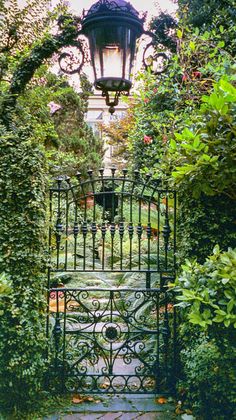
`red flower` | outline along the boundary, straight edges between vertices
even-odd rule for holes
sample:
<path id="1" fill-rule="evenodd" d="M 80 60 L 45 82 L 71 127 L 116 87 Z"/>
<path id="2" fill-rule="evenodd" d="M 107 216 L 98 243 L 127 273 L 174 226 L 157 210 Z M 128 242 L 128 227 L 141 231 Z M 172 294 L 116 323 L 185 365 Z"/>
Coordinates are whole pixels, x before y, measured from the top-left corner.
<path id="1" fill-rule="evenodd" d="M 144 144 L 148 144 L 148 145 L 152 143 L 153 141 L 152 137 L 145 135 L 144 134 L 143 140 Z"/>
<path id="2" fill-rule="evenodd" d="M 182 81 L 184 82 L 184 81 L 188 80 L 188 76 L 185 72 L 182 77 Z"/>
<path id="3" fill-rule="evenodd" d="M 149 101 L 148 97 L 147 99 L 146 97 L 144 100 L 144 103 L 148 103 Z"/>

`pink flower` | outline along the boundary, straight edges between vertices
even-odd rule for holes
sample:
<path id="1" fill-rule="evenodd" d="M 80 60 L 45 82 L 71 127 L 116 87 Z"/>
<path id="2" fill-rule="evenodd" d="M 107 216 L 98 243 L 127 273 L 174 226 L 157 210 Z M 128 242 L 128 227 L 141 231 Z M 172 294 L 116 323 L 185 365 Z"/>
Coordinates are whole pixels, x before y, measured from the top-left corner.
<path id="1" fill-rule="evenodd" d="M 144 144 L 149 144 L 147 145 L 152 144 L 153 140 L 150 136 L 144 135 L 143 140 Z"/>
<path id="2" fill-rule="evenodd" d="M 146 97 L 144 100 L 144 103 L 148 103 L 149 101 L 148 97 L 147 99 Z"/>
<path id="3" fill-rule="evenodd" d="M 46 78 L 42 77 L 38 79 L 38 84 L 44 86 L 45 86 L 47 82 Z"/>
<path id="4" fill-rule="evenodd" d="M 62 106 L 52 101 L 48 103 L 48 104 L 50 111 L 50 115 L 52 115 L 59 110 L 62 109 Z"/>
<path id="5" fill-rule="evenodd" d="M 184 73 L 182 77 L 182 81 L 186 81 L 188 78 L 187 74 Z"/>
<path id="6" fill-rule="evenodd" d="M 156 88 L 154 88 L 153 91 L 155 93 L 157 93 L 158 89 Z"/>
<path id="7" fill-rule="evenodd" d="M 196 78 L 200 78 L 201 76 L 201 72 L 199 71 L 195 71 L 191 74 Z"/>

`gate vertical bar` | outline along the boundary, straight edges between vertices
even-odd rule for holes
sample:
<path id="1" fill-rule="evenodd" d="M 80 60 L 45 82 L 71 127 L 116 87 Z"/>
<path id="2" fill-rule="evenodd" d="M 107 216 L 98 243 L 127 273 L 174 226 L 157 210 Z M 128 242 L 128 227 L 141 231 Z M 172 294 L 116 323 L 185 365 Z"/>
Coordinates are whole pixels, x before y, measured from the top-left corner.
<path id="1" fill-rule="evenodd" d="M 160 270 L 160 215 L 161 211 L 160 202 L 160 192 L 158 192 L 157 210 L 157 267 L 158 273 Z"/>
<path id="2" fill-rule="evenodd" d="M 51 267 L 52 239 L 52 205 L 53 193 L 51 189 L 50 188 L 49 197 L 49 226 L 48 251 L 49 253 L 48 258 L 47 279 L 47 310 L 46 331 L 46 337 L 49 338 L 49 326 L 50 306 L 50 290 L 51 284 L 50 286 L 51 278 Z M 49 349 L 47 347 L 47 358 L 49 354 Z"/>
<path id="3" fill-rule="evenodd" d="M 93 176 L 93 172 L 94 171 L 90 170 L 88 172 L 90 179 L 92 189 L 93 205 L 93 218 L 91 226 L 92 240 L 92 267 L 94 271 L 95 269 L 95 265 L 96 247 L 96 236 L 97 232 L 96 219 L 96 207 L 95 192 L 95 188 L 94 184 L 95 182 Z"/>
<path id="4" fill-rule="evenodd" d="M 105 266 L 105 242 L 106 232 L 105 213 L 105 201 L 106 203 L 105 196 L 105 191 L 104 172 L 104 168 L 102 168 L 99 170 L 102 183 L 102 199 L 103 203 L 102 208 L 103 208 L 102 213 L 102 224 L 101 228 L 102 242 L 102 270 L 104 270 Z"/>
<path id="5" fill-rule="evenodd" d="M 62 391 L 66 390 L 65 389 L 66 369 L 66 326 L 67 308 L 67 294 L 66 289 L 64 289 L 63 294 L 63 303 L 64 301 L 63 308 L 64 312 L 63 327 L 63 341 L 62 360 L 62 382 L 61 387 L 62 385 Z"/>
<path id="6" fill-rule="evenodd" d="M 177 217 L 177 199 L 175 190 L 173 194 L 174 198 L 174 222 L 173 220 L 174 226 L 174 248 L 173 246 L 174 257 L 173 261 L 174 265 L 174 270 L 176 270 L 176 251 L 177 251 L 176 247 L 177 243 L 177 239 L 176 235 L 177 235 L 176 229 Z"/>
<path id="7" fill-rule="evenodd" d="M 53 334 L 54 334 L 55 346 L 55 370 L 59 369 L 59 353 L 60 349 L 61 333 L 62 333 L 61 328 L 60 322 L 59 303 L 59 291 L 57 290 L 55 290 L 56 300 L 56 316 Z"/>
<path id="8" fill-rule="evenodd" d="M 66 224 L 65 231 L 66 235 L 65 242 L 65 270 L 67 269 L 68 253 L 68 223 L 69 211 L 68 194 L 68 189 L 66 192 L 66 198 L 65 202 L 66 208 Z"/>
<path id="9" fill-rule="evenodd" d="M 56 261 L 56 265 L 57 269 L 59 269 L 60 257 L 60 251 L 61 237 L 63 229 L 61 214 L 61 186 L 63 178 L 62 177 L 58 177 L 57 180 L 57 219 L 55 228 L 56 230 L 56 244 L 57 252 Z"/>
<path id="10" fill-rule="evenodd" d="M 112 178 L 112 199 L 111 218 L 110 232 L 111 238 L 111 270 L 115 269 L 114 268 L 114 240 L 116 229 L 115 222 L 114 224 L 115 208 L 114 210 L 115 205 L 114 201 L 115 197 L 115 184 L 114 180 L 115 172 L 116 169 L 113 167 L 111 168 Z"/>
<path id="11" fill-rule="evenodd" d="M 154 292 L 156 297 L 156 319 L 157 337 L 157 341 L 156 360 L 156 392 L 158 393 L 160 390 L 160 306 L 159 301 L 160 293 Z"/>
<path id="12" fill-rule="evenodd" d="M 129 258 L 129 267 L 131 271 L 132 269 L 132 265 L 133 249 L 132 244 L 133 246 L 133 236 L 134 232 L 133 221 L 133 196 L 135 184 L 133 180 L 132 183 L 132 185 L 130 193 L 130 204 L 129 202 L 130 208 L 130 212 L 129 219 L 130 219 L 128 228 L 130 245 Z"/>
<path id="13" fill-rule="evenodd" d="M 138 202 L 138 224 L 137 228 L 138 244 L 138 269 L 141 270 L 141 241 L 143 229 L 142 227 L 141 216 L 141 206 L 142 204 L 141 197 L 139 197 Z"/>
<path id="14" fill-rule="evenodd" d="M 124 227 L 124 198 L 125 180 L 127 172 L 127 171 L 125 168 L 123 171 L 122 187 L 121 194 L 121 212 L 119 225 L 120 243 L 120 270 L 123 270 L 123 245 Z"/>
<path id="15" fill-rule="evenodd" d="M 168 270 L 168 255 L 169 239 L 171 231 L 169 221 L 169 194 L 167 189 L 166 193 L 165 204 L 165 223 L 163 227 L 163 231 L 164 245 L 165 255 L 164 259 L 165 261 L 164 266 L 165 270 Z"/>

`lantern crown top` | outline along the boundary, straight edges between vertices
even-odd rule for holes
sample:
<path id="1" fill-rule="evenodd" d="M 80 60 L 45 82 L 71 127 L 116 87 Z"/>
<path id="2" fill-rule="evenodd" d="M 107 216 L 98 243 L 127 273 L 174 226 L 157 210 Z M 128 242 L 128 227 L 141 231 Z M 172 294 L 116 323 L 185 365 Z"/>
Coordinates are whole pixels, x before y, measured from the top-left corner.
<path id="1" fill-rule="evenodd" d="M 140 16 L 137 10 L 128 2 L 124 0 L 100 0 L 90 7 L 87 13 L 87 16 L 96 13 L 103 13 L 109 11 L 114 12 L 118 12 L 129 13 L 136 16 Z"/>
<path id="2" fill-rule="evenodd" d="M 82 26 L 87 26 L 87 23 L 93 22 L 98 20 L 116 16 L 118 18 L 124 18 L 129 19 L 138 26 L 143 27 L 143 22 L 144 24 L 145 17 L 139 17 L 139 12 L 128 2 L 124 0 L 100 0 L 92 5 L 88 11 L 83 10 L 82 22 Z M 142 32 L 143 28 L 141 31 Z"/>

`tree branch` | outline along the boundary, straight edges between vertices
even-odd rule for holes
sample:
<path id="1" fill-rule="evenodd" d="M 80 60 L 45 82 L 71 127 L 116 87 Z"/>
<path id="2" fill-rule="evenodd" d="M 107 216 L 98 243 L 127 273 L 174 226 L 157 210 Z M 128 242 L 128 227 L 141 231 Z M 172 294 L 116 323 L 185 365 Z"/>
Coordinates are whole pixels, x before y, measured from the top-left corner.
<path id="1" fill-rule="evenodd" d="M 49 58 L 62 47 L 77 45 L 79 41 L 77 39 L 78 35 L 77 22 L 74 20 L 70 20 L 69 24 L 63 27 L 62 31 L 60 34 L 49 36 L 43 40 L 43 41 L 40 45 L 36 45 L 32 50 L 29 56 L 23 59 L 13 75 L 9 89 L 5 99 L 2 104 L 0 112 L 0 117 L 5 125 L 8 127 L 11 119 L 11 114 L 15 107 L 18 96 L 23 93 L 26 86 L 32 78 L 35 72 L 45 60 Z"/>

